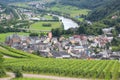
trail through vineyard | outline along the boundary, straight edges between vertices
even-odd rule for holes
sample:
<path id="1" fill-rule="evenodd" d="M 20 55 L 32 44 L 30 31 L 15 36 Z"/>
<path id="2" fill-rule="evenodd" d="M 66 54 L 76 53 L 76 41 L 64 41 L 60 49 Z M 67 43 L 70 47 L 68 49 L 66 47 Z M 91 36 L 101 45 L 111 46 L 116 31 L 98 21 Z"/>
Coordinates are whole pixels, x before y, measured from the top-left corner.
<path id="1" fill-rule="evenodd" d="M 54 80 L 89 80 L 91 79 L 87 79 L 73 78 L 66 77 L 52 76 L 47 75 L 33 74 L 25 74 L 24 72 L 23 77 L 30 78 L 42 78 Z M 15 77 L 14 73 L 8 72 L 7 71 L 7 75 L 9 75 L 9 77 L 7 78 L 0 78 L 0 80 L 10 80 Z"/>

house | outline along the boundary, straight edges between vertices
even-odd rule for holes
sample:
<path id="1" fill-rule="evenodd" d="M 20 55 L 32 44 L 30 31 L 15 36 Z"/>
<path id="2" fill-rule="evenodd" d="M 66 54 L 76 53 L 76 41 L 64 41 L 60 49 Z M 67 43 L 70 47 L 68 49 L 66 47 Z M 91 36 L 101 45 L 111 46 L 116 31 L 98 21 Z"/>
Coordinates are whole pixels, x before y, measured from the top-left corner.
<path id="1" fill-rule="evenodd" d="M 56 38 L 52 38 L 51 41 L 53 44 L 57 43 L 58 41 L 58 39 Z"/>
<path id="2" fill-rule="evenodd" d="M 17 34 L 13 34 L 13 35 L 7 37 L 5 41 L 5 43 L 12 47 L 16 47 L 19 46 L 20 42 L 21 44 L 21 39 L 20 38 Z"/>
<path id="3" fill-rule="evenodd" d="M 59 53 L 62 57 L 63 58 L 70 58 L 71 57 L 67 52 L 63 51 L 59 51 Z"/>
<path id="4" fill-rule="evenodd" d="M 110 54 L 110 58 L 114 59 L 118 59 L 119 61 L 120 57 L 120 51 L 116 52 L 114 52 Z"/>
<path id="5" fill-rule="evenodd" d="M 77 51 L 81 52 L 85 50 L 83 46 L 75 46 L 71 49 L 75 50 L 79 50 Z"/>
<path id="6" fill-rule="evenodd" d="M 64 58 L 56 51 L 53 50 L 49 52 L 51 53 L 53 58 Z"/>
<path id="7" fill-rule="evenodd" d="M 50 52 L 54 58 L 70 58 L 71 57 L 67 52 L 63 51 L 58 51 L 60 52 L 56 51 L 52 51 Z"/>
<path id="8" fill-rule="evenodd" d="M 49 57 L 49 53 L 48 52 L 44 52 L 40 51 L 39 54 L 40 56 L 45 57 Z"/>
<path id="9" fill-rule="evenodd" d="M 106 28 L 102 29 L 103 33 L 106 34 L 111 33 L 112 30 L 116 28 L 113 27 L 109 27 L 111 28 Z"/>

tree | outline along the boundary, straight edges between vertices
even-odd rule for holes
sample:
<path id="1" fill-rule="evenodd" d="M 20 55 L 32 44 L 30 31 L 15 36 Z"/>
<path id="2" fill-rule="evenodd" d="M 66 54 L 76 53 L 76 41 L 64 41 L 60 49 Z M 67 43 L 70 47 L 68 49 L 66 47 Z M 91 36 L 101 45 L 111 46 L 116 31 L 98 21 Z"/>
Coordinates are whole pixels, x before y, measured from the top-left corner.
<path id="1" fill-rule="evenodd" d="M 14 74 L 15 72 L 15 77 L 18 78 L 23 77 L 23 75 L 21 71 L 19 70 L 21 69 L 15 69 Z"/>
<path id="2" fill-rule="evenodd" d="M 85 34 L 86 33 L 85 30 L 85 26 L 81 26 L 79 27 L 77 32 L 79 33 L 77 34 Z"/>
<path id="3" fill-rule="evenodd" d="M 58 37 L 60 37 L 63 31 L 62 29 L 58 28 L 54 29 L 51 30 L 51 31 L 53 35 L 53 36 Z"/>
<path id="4" fill-rule="evenodd" d="M 30 33 L 29 37 L 30 36 L 33 37 L 38 36 L 38 33 Z"/>
<path id="5" fill-rule="evenodd" d="M 118 34 L 116 30 L 114 29 L 111 31 L 114 37 L 117 37 Z"/>

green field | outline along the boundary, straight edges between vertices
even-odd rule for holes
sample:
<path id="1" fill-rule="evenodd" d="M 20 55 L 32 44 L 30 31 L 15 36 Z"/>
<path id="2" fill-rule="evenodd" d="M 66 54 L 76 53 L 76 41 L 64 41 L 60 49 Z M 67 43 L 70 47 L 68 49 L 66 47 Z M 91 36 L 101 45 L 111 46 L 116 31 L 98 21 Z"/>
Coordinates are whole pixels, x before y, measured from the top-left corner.
<path id="1" fill-rule="evenodd" d="M 25 3 L 21 2 L 17 2 L 19 3 L 13 3 L 9 5 L 13 5 L 19 7 L 26 8 L 30 8 L 30 7 L 27 3 L 23 2 Z"/>
<path id="2" fill-rule="evenodd" d="M 7 36 L 9 36 L 13 34 L 17 34 L 13 32 L 9 33 L 0 33 L 0 42 L 4 42 Z M 26 35 L 29 35 L 29 33 L 20 32 L 16 33 L 19 35 L 24 35 L 22 36 Z"/>
<path id="3" fill-rule="evenodd" d="M 39 22 L 35 22 L 35 23 L 31 25 L 30 30 L 34 30 L 45 31 L 49 31 L 54 28 L 60 28 L 61 26 L 60 22 L 53 22 L 49 21 L 45 22 L 46 21 L 43 21 Z M 43 24 L 51 24 L 51 26 L 49 27 L 43 26 Z"/>
<path id="4" fill-rule="evenodd" d="M 40 78 L 42 79 L 38 78 L 15 78 L 11 80 L 52 80 L 50 79 L 46 79 Z"/>
<path id="5" fill-rule="evenodd" d="M 87 15 L 90 10 L 86 9 L 80 9 L 76 7 L 71 6 L 67 6 L 61 5 L 57 4 L 59 5 L 52 6 L 49 10 L 56 11 L 64 13 L 70 14 L 71 18 L 72 17 L 78 16 L 84 14 L 82 15 Z"/>
<path id="6" fill-rule="evenodd" d="M 53 17 L 49 15 L 45 15 L 43 16 L 45 19 L 52 20 L 53 20 Z"/>

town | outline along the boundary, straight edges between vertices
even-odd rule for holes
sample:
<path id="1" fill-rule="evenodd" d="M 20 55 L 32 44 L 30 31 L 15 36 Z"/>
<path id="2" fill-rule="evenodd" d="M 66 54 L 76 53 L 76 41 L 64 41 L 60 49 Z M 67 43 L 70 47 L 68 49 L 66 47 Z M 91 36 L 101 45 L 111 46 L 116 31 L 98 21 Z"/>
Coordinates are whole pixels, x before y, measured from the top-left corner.
<path id="1" fill-rule="evenodd" d="M 52 38 L 52 34 L 50 31 L 47 36 L 19 36 L 17 33 L 9 36 L 6 38 L 5 43 L 11 47 L 17 49 L 22 50 L 26 52 L 33 53 L 35 53 L 40 56 L 45 57 L 61 58 L 65 58 L 69 59 L 69 58 L 86 59 L 118 59 L 118 60 L 120 59 L 120 55 L 119 52 L 113 52 L 109 46 L 107 48 L 107 44 L 111 42 L 113 38 L 113 37 L 110 36 L 110 37 L 104 35 L 96 36 L 77 35 L 74 35 L 68 38 L 60 37 L 61 38 L 53 37 Z M 107 29 L 103 29 L 103 31 L 110 31 Z"/>
<path id="2" fill-rule="evenodd" d="M 0 80 L 120 80 L 120 0 L 0 0 Z"/>

